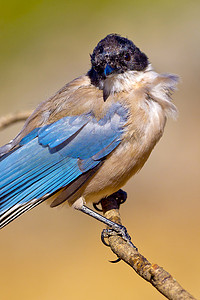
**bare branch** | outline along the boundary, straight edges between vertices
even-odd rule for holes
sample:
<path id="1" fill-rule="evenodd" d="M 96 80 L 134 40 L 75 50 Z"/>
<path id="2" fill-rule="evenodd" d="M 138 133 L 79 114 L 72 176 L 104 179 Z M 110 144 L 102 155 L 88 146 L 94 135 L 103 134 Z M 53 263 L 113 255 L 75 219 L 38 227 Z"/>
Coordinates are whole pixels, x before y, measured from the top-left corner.
<path id="1" fill-rule="evenodd" d="M 23 112 L 13 113 L 12 113 L 0 118 L 0 130 L 9 126 L 12 124 L 13 124 L 20 121 L 24 121 L 29 117 L 32 112 L 33 111 L 21 111 Z"/>
<path id="2" fill-rule="evenodd" d="M 195 299 L 192 295 L 187 292 L 170 274 L 161 267 L 156 264 L 152 264 L 142 255 L 134 248 L 129 244 L 121 237 L 117 235 L 108 237 L 108 239 L 111 250 L 121 259 L 133 268 L 137 274 L 150 283 L 161 293 L 168 299 L 175 300 L 188 300 Z M 116 203 L 113 207 L 115 208 L 110 207 L 110 201 L 109 197 L 101 200 L 103 210 L 105 217 L 117 223 L 121 224 L 121 220 L 119 212 L 119 209 L 116 209 Z M 105 202 L 109 202 L 109 204 Z"/>

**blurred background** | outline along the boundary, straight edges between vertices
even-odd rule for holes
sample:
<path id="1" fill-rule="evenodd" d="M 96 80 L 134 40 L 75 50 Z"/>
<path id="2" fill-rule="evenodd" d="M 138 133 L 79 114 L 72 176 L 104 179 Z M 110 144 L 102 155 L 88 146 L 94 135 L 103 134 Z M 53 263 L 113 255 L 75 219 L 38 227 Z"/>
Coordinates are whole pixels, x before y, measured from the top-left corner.
<path id="1" fill-rule="evenodd" d="M 110 33 L 118 33 L 129 38 L 147 54 L 156 71 L 180 74 L 181 80 L 178 91 L 174 94 L 173 99 L 179 110 L 179 119 L 175 122 L 169 119 L 164 135 L 141 172 L 124 187 L 128 194 L 128 200 L 121 208 L 122 219 L 139 250 L 153 263 L 161 265 L 168 271 L 187 289 L 196 297 L 200 298 L 199 272 L 200 264 L 200 220 L 199 216 L 200 204 L 199 166 L 200 162 L 199 118 L 200 70 L 200 17 L 200 2 L 179 0 L 145 1 L 112 0 L 90 1 L 17 0 L 0 1 L 0 115 L 36 108 L 38 103 L 51 96 L 67 82 L 84 73 L 90 68 L 90 60 L 89 56 L 98 41 Z M 103 225 L 68 207 L 53 209 L 43 204 L 19 218 L 0 232 L 0 292 L 2 300 L 19 299 L 37 300 L 66 299 L 130 299 L 165 299 L 157 291 L 132 271 L 130 267 L 121 262 L 113 266 L 107 261 L 115 258 L 113 253 L 100 242 L 100 235 Z M 2 146 L 17 134 L 23 124 L 20 123 L 0 132 Z"/>

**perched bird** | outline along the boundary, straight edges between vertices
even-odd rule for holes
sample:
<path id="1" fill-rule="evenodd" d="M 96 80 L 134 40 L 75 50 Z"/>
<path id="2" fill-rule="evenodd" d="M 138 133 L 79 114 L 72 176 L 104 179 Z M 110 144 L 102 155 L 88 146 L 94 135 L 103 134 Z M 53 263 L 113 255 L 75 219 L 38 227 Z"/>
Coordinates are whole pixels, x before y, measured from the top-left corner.
<path id="1" fill-rule="evenodd" d="M 174 90 L 178 80 L 178 76 L 167 74 L 159 74 L 154 71 L 146 55 L 129 40 L 116 34 L 109 34 L 97 44 L 91 56 L 91 68 L 86 75 L 81 76 L 67 84 L 52 97 L 41 103 L 27 120 L 20 133 L 6 145 L 0 147 L 0 229 L 23 213 L 29 210 L 47 199 L 51 201 L 52 208 L 66 201 L 75 208 L 93 215 L 84 203 L 91 202 L 96 203 L 101 199 L 108 196 L 117 191 L 126 183 L 128 179 L 141 169 L 156 144 L 162 136 L 167 117 L 176 115 L 177 111 L 171 100 L 171 94 Z"/>

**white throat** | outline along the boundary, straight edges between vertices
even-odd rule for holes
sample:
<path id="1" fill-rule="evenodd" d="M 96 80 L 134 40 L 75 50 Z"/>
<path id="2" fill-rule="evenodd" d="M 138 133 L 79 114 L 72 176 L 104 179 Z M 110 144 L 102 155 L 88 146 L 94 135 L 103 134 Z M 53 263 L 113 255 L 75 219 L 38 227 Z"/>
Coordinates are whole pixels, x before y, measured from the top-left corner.
<path id="1" fill-rule="evenodd" d="M 129 90 L 134 88 L 134 85 L 136 85 L 140 82 L 146 77 L 149 72 L 154 73 L 151 64 L 149 64 L 147 68 L 143 71 L 127 71 L 123 73 L 119 74 L 112 74 L 108 76 L 103 85 L 103 89 L 105 89 L 108 94 L 112 94 L 117 93 L 123 91 L 129 91 Z"/>
<path id="2" fill-rule="evenodd" d="M 161 106 L 165 112 L 166 116 L 170 116 L 175 118 L 177 113 L 177 109 L 171 100 L 171 94 L 176 88 L 177 83 L 179 78 L 175 75 L 169 74 L 159 74 L 153 70 L 153 69 L 150 63 L 147 68 L 143 71 L 127 71 L 121 74 L 111 74 L 104 82 L 103 89 L 106 95 L 110 95 L 124 91 L 125 92 L 129 93 L 141 88 L 146 95 L 147 99 L 151 99 L 151 101 L 157 102 Z"/>

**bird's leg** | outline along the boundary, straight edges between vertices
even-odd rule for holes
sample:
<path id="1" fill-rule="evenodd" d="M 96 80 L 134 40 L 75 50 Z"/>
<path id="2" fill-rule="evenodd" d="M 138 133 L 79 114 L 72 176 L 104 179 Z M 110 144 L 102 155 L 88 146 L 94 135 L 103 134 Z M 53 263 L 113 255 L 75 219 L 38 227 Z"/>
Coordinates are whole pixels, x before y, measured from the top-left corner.
<path id="1" fill-rule="evenodd" d="M 116 223 L 108 219 L 94 211 L 84 205 L 75 205 L 74 208 L 96 219 L 110 227 L 111 228 L 103 230 L 102 235 L 102 241 L 106 244 L 104 240 L 104 238 L 106 238 L 112 235 L 119 235 L 132 246 L 135 247 L 131 242 L 131 239 L 126 229 L 123 225 L 119 224 Z M 126 193 L 121 190 L 119 190 L 119 191 L 113 194 L 108 197 L 101 200 L 102 208 L 108 210 L 107 203 L 108 203 L 114 199 L 119 199 L 120 204 L 121 202 L 122 204 L 125 200 L 122 201 L 122 194 L 126 199 Z M 118 209 L 120 205 L 116 206 L 115 204 L 114 208 L 112 204 L 110 209 Z M 106 199 L 106 202 L 102 200 Z"/>
<path id="2" fill-rule="evenodd" d="M 74 208 L 94 218 L 110 227 L 111 229 L 106 230 L 102 231 L 105 232 L 105 237 L 107 237 L 111 235 L 121 235 L 123 239 L 130 243 L 130 237 L 127 232 L 126 228 L 122 225 L 116 223 L 108 219 L 101 215 L 84 205 L 81 207 L 76 207 Z M 114 230 L 114 233 L 113 232 Z"/>
<path id="3" fill-rule="evenodd" d="M 116 192 L 105 198 L 101 199 L 100 203 L 101 203 L 103 213 L 105 214 L 107 211 L 115 209 L 119 209 L 121 204 L 125 202 L 127 198 L 127 193 L 121 189 Z M 109 238 L 109 237 L 117 234 L 120 235 L 116 231 L 111 228 L 107 228 L 102 231 L 101 238 L 102 242 L 106 245 L 108 246 L 110 245 L 105 242 L 105 238 Z M 137 248 L 132 244 L 131 239 L 127 232 L 127 229 L 123 226 L 121 224 L 120 220 L 116 219 L 118 220 L 113 220 L 115 224 L 120 224 L 118 225 L 122 226 L 125 231 L 126 235 L 126 239 L 124 239 L 123 234 L 121 234 L 122 238 L 128 242 L 132 247 Z"/>

